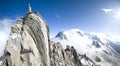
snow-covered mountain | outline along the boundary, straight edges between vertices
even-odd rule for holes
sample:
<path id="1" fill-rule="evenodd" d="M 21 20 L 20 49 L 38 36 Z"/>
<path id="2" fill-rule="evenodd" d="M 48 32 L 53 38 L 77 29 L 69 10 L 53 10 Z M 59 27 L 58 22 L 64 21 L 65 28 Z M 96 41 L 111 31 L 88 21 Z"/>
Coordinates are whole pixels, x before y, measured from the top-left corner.
<path id="1" fill-rule="evenodd" d="M 100 33 L 86 33 L 78 29 L 72 29 L 70 30 L 62 31 L 60 32 L 53 38 L 52 39 L 53 42 L 60 42 L 62 44 L 63 48 L 66 48 L 66 45 L 74 46 L 79 53 L 82 54 L 86 54 L 86 56 L 87 56 L 91 59 L 98 64 L 100 64 L 102 66 L 118 66 L 120 65 L 119 61 L 120 63 L 120 40 L 118 39 L 114 39 L 114 38 L 104 34 Z"/>

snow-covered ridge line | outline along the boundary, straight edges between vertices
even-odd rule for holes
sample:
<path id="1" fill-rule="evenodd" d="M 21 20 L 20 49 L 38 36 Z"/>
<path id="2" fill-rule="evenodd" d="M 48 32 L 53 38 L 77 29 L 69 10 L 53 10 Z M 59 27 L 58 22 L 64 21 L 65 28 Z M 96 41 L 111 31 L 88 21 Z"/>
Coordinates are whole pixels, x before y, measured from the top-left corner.
<path id="1" fill-rule="evenodd" d="M 52 39 L 53 42 L 60 42 L 62 45 L 64 49 L 66 46 L 67 45 L 74 46 L 79 53 L 81 54 L 85 54 L 93 60 L 102 66 L 111 66 L 117 62 L 118 62 L 120 61 L 119 58 L 120 60 L 120 53 L 119 55 L 120 51 L 119 53 L 120 49 L 119 50 L 120 46 L 120 43 L 119 38 L 112 38 L 112 36 L 107 35 L 103 33 L 85 33 L 85 32 L 78 29 L 69 29 L 71 30 L 67 30 L 60 32 L 53 38 Z M 119 65 L 119 63 L 117 63 L 115 66 Z"/>
<path id="2" fill-rule="evenodd" d="M 89 35 L 90 37 L 90 35 L 99 37 L 102 41 L 102 39 L 105 40 L 106 39 L 111 41 L 115 41 L 116 43 L 116 41 L 120 42 L 120 37 L 118 36 L 109 35 L 104 33 L 89 32 L 89 33 L 83 31 L 76 28 L 75 29 L 63 30 L 59 32 L 59 33 L 63 32 L 62 33 L 67 35 L 68 33 L 75 34 L 73 33 L 78 33 L 82 35 Z"/>

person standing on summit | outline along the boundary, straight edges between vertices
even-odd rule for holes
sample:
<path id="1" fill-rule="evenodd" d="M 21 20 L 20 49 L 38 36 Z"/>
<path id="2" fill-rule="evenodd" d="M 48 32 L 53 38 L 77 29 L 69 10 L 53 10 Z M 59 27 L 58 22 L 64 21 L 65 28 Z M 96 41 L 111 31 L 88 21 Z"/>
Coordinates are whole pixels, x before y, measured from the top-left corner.
<path id="1" fill-rule="evenodd" d="M 78 60 L 77 57 L 77 53 L 73 46 L 71 48 L 71 52 L 73 55 L 75 62 L 79 61 Z"/>

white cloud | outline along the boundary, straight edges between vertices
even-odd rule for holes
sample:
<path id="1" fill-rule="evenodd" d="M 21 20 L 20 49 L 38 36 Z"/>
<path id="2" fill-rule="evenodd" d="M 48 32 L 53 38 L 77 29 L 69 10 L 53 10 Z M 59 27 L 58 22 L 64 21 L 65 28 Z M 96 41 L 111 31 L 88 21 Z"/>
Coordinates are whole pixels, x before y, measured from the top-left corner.
<path id="1" fill-rule="evenodd" d="M 106 13 L 109 13 L 115 10 L 113 9 L 100 9 Z"/>
<path id="2" fill-rule="evenodd" d="M 7 40 L 9 36 L 10 31 L 10 27 L 15 23 L 16 19 L 4 19 L 0 20 L 0 56 L 2 54 Z"/>
<path id="3" fill-rule="evenodd" d="M 114 16 L 116 20 L 119 20 L 120 18 L 120 9 L 116 9 L 118 10 L 114 11 Z"/>
<path id="4" fill-rule="evenodd" d="M 107 15 L 112 17 L 114 20 L 112 23 L 112 25 L 116 23 L 120 23 L 120 9 L 100 9 L 106 13 L 104 14 L 108 14 Z"/>

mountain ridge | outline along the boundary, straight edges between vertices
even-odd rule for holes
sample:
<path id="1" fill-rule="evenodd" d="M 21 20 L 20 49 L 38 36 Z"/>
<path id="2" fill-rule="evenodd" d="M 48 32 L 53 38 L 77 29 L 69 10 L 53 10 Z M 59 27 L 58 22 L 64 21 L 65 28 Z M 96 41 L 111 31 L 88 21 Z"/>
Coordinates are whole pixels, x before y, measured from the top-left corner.
<path id="1" fill-rule="evenodd" d="M 111 37 L 106 35 L 102 33 L 103 34 L 98 33 L 100 34 L 94 33 L 86 33 L 78 29 L 77 30 L 75 29 L 71 29 L 69 30 L 63 31 L 60 36 L 59 33 L 53 38 L 52 37 L 52 41 L 56 42 L 60 42 L 65 49 L 66 44 L 67 45 L 74 46 L 79 53 L 85 54 L 89 57 L 96 62 L 95 58 L 96 56 L 97 60 L 99 60 L 100 61 L 101 59 L 101 62 L 97 62 L 99 64 L 103 66 L 106 65 L 113 66 L 111 65 L 117 66 L 119 65 L 118 61 L 120 61 L 118 58 L 120 58 L 119 49 L 116 49 L 115 50 L 116 46 L 119 48 L 120 44 L 116 44 L 114 43 L 119 41 L 112 38 Z M 116 59 L 112 59 L 113 60 L 115 61 L 112 61 L 111 62 L 111 58 L 115 58 Z M 62 37 L 66 37 L 66 39 L 64 38 L 60 38 Z"/>

